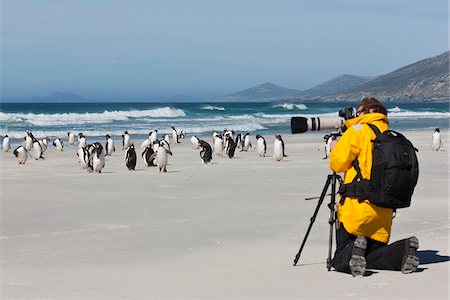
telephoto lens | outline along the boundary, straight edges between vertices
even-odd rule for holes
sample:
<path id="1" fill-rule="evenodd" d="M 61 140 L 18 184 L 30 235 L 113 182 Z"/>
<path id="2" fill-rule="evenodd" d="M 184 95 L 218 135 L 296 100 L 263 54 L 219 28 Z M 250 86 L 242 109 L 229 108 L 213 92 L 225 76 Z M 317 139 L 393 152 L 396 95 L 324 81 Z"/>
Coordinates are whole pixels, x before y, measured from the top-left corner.
<path id="1" fill-rule="evenodd" d="M 314 117 L 310 118 L 300 117 L 291 117 L 291 130 L 292 134 L 301 133 L 308 131 L 332 130 L 336 130 L 341 131 L 344 127 L 345 119 L 342 117 L 330 117 L 326 118 Z"/>

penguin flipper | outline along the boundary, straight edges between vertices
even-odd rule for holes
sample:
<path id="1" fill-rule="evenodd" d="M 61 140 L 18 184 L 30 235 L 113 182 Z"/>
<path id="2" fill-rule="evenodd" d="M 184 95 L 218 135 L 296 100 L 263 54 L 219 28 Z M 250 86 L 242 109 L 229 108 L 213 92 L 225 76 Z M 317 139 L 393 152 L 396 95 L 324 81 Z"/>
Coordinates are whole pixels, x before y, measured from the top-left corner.
<path id="1" fill-rule="evenodd" d="M 169 150 L 167 150 L 167 153 L 172 156 L 173 155 L 171 151 Z"/>

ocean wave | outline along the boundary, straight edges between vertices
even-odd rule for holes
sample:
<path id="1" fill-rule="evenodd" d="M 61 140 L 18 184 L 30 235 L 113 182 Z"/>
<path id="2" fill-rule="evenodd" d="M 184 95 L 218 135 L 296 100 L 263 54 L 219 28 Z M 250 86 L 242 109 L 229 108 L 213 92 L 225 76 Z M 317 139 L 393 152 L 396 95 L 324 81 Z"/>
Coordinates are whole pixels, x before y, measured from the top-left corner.
<path id="1" fill-rule="evenodd" d="M 397 106 L 396 106 L 393 108 L 388 109 L 389 114 L 390 113 L 395 112 L 399 112 L 403 110 Z"/>
<path id="2" fill-rule="evenodd" d="M 225 108 L 223 107 L 209 105 L 205 105 L 201 107 L 200 108 L 200 109 L 205 110 L 214 110 L 225 111 Z"/>
<path id="3" fill-rule="evenodd" d="M 304 104 L 300 104 L 288 103 L 284 103 L 282 104 L 278 104 L 273 106 L 273 108 L 280 108 L 286 110 L 306 110 L 309 108 Z"/>
<path id="4" fill-rule="evenodd" d="M 171 118 L 184 117 L 187 115 L 183 110 L 169 107 L 164 107 L 147 110 L 113 111 L 105 111 L 101 113 L 64 113 L 46 114 L 24 113 L 6 113 L 0 112 L 0 122 L 7 124 L 11 124 L 24 123 L 29 125 L 40 126 L 71 125 L 72 124 L 92 124 L 111 123 L 115 121 L 126 121 L 131 119 L 146 118 L 162 118 L 160 117 Z"/>
<path id="5" fill-rule="evenodd" d="M 442 118 L 450 118 L 450 112 L 428 112 L 430 111 L 420 112 L 414 111 L 400 110 L 402 111 L 394 112 L 389 112 L 388 115 L 389 118 L 428 118 L 432 119 L 433 118 L 437 119 Z"/>

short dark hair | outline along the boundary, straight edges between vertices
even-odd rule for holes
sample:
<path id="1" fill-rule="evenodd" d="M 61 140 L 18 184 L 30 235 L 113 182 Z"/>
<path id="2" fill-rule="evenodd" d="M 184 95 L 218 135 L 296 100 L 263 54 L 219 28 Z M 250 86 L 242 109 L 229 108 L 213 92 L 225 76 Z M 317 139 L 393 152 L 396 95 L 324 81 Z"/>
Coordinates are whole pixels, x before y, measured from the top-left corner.
<path id="1" fill-rule="evenodd" d="M 387 110 L 385 106 L 377 99 L 373 97 L 366 97 L 361 100 L 362 101 L 358 104 L 357 108 L 362 107 L 362 108 L 364 111 L 368 111 L 371 109 L 375 112 L 381 113 L 387 116 Z"/>

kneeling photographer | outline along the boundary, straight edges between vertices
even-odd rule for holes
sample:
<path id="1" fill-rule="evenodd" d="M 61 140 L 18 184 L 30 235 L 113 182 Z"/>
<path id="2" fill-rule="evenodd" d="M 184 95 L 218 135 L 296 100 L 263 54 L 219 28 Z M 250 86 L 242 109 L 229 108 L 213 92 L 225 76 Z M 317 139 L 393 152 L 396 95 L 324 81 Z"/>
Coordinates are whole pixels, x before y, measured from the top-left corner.
<path id="1" fill-rule="evenodd" d="M 337 206 L 337 225 L 336 235 L 337 247 L 331 265 L 334 269 L 340 272 L 350 273 L 354 276 L 362 277 L 367 269 L 397 270 L 407 274 L 415 271 L 420 263 L 417 255 L 418 239 L 414 237 L 398 241 L 388 245 L 390 235 L 394 209 L 375 205 L 366 198 L 355 195 L 354 189 L 353 194 L 340 190 L 341 198 Z M 372 178 L 373 142 L 377 137 L 377 128 L 380 134 L 388 129 L 387 109 L 375 98 L 365 98 L 358 104 L 356 116 L 345 121 L 346 130 L 331 151 L 329 163 L 332 170 L 337 173 L 345 172 L 343 183 L 344 187 L 359 181 L 368 181 Z"/>

